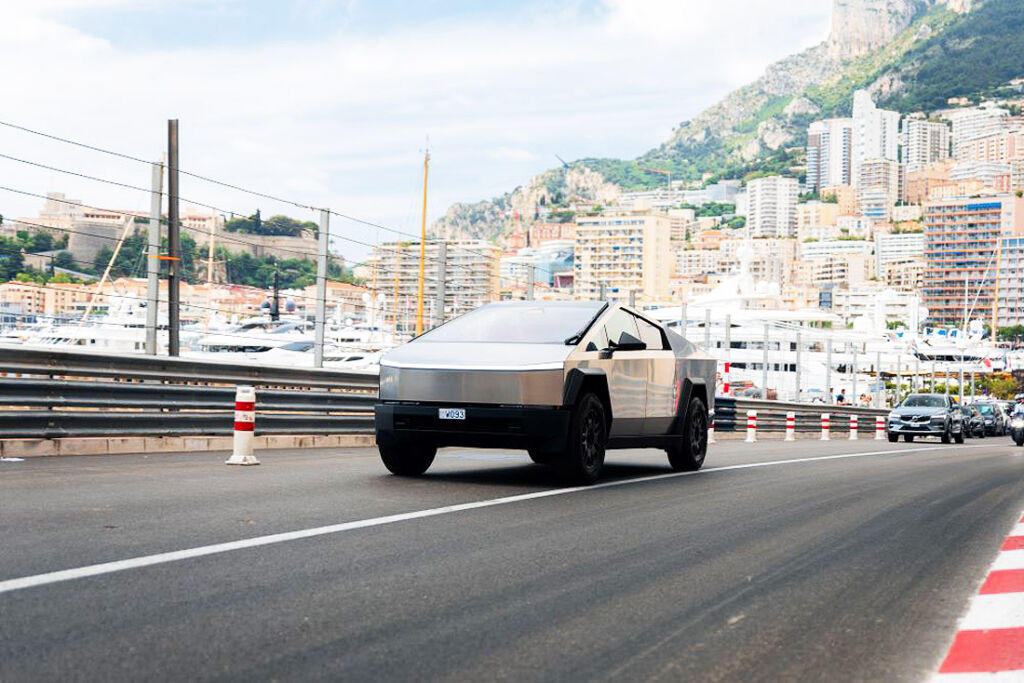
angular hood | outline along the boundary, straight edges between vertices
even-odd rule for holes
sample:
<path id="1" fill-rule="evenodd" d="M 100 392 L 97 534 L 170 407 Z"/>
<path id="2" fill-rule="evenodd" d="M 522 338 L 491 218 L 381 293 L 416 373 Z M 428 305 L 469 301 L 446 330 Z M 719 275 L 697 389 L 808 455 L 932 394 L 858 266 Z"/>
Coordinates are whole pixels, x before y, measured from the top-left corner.
<path id="1" fill-rule="evenodd" d="M 576 346 L 560 344 L 461 342 L 448 342 L 440 343 L 423 340 L 415 340 L 387 352 L 381 359 L 381 367 L 454 369 L 463 370 L 551 370 L 564 368 L 564 363 Z"/>

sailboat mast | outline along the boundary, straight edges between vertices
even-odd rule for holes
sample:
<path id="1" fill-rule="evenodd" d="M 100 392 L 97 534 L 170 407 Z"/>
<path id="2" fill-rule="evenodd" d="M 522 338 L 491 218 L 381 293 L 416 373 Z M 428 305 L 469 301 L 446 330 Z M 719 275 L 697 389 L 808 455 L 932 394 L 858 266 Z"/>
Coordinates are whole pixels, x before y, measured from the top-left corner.
<path id="1" fill-rule="evenodd" d="M 421 221 L 421 237 L 420 250 L 417 305 L 416 333 L 417 337 L 423 333 L 424 284 L 425 270 L 426 217 L 427 203 L 427 185 L 430 155 L 427 149 L 424 159 L 423 202 Z"/>

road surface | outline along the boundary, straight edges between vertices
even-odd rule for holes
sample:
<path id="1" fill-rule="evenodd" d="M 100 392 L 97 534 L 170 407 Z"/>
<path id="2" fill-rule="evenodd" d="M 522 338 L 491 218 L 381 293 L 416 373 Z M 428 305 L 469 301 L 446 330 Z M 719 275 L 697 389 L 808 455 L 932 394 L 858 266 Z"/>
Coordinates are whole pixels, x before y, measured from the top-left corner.
<path id="1" fill-rule="evenodd" d="M 560 490 L 548 471 L 519 452 L 444 450 L 424 479 L 390 477 L 371 449 L 262 453 L 260 467 L 232 468 L 216 454 L 42 458 L 0 464 L 0 681 L 77 680 L 482 680 L 516 680 L 919 681 L 933 674 L 1003 538 L 1024 510 L 1024 451 L 1003 437 L 952 445 L 869 441 L 723 442 L 713 446 L 702 473 L 672 476 L 662 452 L 646 450 L 610 453 L 605 486 Z"/>

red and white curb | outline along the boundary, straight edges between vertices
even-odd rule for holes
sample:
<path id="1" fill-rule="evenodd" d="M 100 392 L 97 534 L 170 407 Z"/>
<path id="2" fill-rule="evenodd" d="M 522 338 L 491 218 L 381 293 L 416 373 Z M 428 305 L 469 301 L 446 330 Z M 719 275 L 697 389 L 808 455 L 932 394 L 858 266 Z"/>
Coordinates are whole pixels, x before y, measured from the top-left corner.
<path id="1" fill-rule="evenodd" d="M 1013 681 L 1024 681 L 1024 513 L 1002 545 L 999 553 L 977 595 L 973 597 L 967 612 L 959 624 L 955 639 L 938 672 L 932 679 L 933 683 L 957 683 L 979 681 L 998 683 Z"/>

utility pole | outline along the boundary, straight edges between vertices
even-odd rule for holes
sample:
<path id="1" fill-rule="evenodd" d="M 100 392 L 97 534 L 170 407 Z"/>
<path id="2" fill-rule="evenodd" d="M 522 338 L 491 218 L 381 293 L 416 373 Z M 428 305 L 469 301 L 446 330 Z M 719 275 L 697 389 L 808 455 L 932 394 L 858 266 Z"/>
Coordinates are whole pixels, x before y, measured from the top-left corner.
<path id="1" fill-rule="evenodd" d="M 272 301 L 270 314 L 271 316 L 271 320 L 275 321 L 279 320 L 280 315 L 279 288 L 279 270 L 275 267 L 274 275 Z"/>
<path id="2" fill-rule="evenodd" d="M 530 301 L 534 300 L 535 295 L 534 290 L 536 275 L 536 268 L 535 264 L 529 264 L 527 269 L 528 277 L 526 291 L 526 299 Z"/>
<path id="3" fill-rule="evenodd" d="M 179 338 L 180 324 L 180 299 L 179 286 L 181 274 L 180 269 L 179 178 L 179 148 L 178 119 L 168 120 L 168 266 L 168 356 L 177 357 L 180 352 Z"/>
<path id="4" fill-rule="evenodd" d="M 324 346 L 326 315 L 326 296 L 329 218 L 329 210 L 321 208 L 318 236 L 317 284 L 316 297 L 314 359 L 314 367 L 319 368 L 323 367 Z"/>
<path id="5" fill-rule="evenodd" d="M 153 163 L 152 167 L 151 206 L 148 227 L 147 282 L 146 339 L 146 354 L 155 356 L 158 352 L 158 322 L 160 251 L 160 223 L 162 215 L 162 201 L 163 167 L 162 163 Z"/>
<path id="6" fill-rule="evenodd" d="M 799 328 L 796 332 L 795 353 L 795 395 L 794 400 L 798 402 L 800 401 L 801 388 L 801 350 L 802 340 Z"/>
<path id="7" fill-rule="evenodd" d="M 424 160 L 423 193 L 423 202 L 421 222 L 421 235 L 419 269 L 417 308 L 416 329 L 416 336 L 422 335 L 423 331 L 424 284 L 425 270 L 426 221 L 427 199 L 427 185 L 430 155 L 428 150 L 426 150 Z"/>
<path id="8" fill-rule="evenodd" d="M 764 325 L 763 348 L 762 388 L 763 393 L 762 398 L 768 400 L 769 365 L 769 350 L 770 338 L 769 340 L 770 328 L 769 323 L 765 321 Z"/>
<path id="9" fill-rule="evenodd" d="M 826 401 L 826 403 L 832 403 L 834 400 L 834 395 L 832 391 L 831 381 L 832 361 L 832 341 L 829 337 L 826 341 L 826 353 L 825 376 L 825 389 L 828 394 Z"/>
<path id="10" fill-rule="evenodd" d="M 444 323 L 445 319 L 446 269 L 446 242 L 441 240 L 438 244 L 437 284 L 435 293 L 436 297 L 436 302 L 435 307 L 437 320 L 433 321 L 435 327 Z"/>
<path id="11" fill-rule="evenodd" d="M 876 407 L 880 408 L 884 407 L 884 383 L 882 377 L 882 370 L 881 366 L 882 360 L 881 352 L 879 350 L 876 354 L 876 382 L 875 399 Z"/>

